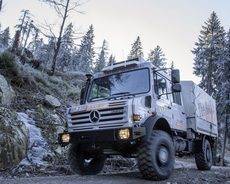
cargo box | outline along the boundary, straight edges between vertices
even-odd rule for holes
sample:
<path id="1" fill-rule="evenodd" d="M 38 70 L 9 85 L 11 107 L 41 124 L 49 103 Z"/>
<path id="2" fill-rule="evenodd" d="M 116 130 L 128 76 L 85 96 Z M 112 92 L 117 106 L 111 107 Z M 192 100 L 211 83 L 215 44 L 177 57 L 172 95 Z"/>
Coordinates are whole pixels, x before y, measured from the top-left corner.
<path id="1" fill-rule="evenodd" d="M 191 128 L 192 129 L 196 132 L 201 133 L 212 136 L 217 137 L 218 132 L 217 125 L 216 105 L 215 100 L 202 89 L 195 84 L 194 82 L 190 81 L 183 81 L 181 82 L 182 88 L 182 93 L 183 104 L 187 118 L 187 128 Z"/>

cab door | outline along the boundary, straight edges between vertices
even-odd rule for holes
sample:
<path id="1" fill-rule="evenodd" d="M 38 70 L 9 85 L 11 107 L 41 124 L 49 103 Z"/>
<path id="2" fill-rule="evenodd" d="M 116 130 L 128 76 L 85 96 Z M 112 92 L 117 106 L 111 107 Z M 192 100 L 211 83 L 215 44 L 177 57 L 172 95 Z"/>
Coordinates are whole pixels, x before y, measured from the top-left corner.
<path id="1" fill-rule="evenodd" d="M 171 96 L 172 112 L 172 121 L 173 123 L 172 128 L 177 130 L 186 131 L 187 131 L 187 123 L 186 116 L 182 103 L 181 99 L 181 95 L 178 91 L 177 93 L 172 93 Z"/>
<path id="2" fill-rule="evenodd" d="M 171 122 L 172 114 L 172 108 L 168 92 L 169 94 L 168 83 L 169 83 L 168 79 L 161 74 L 156 72 L 154 76 L 154 90 L 157 98 L 159 98 L 156 101 L 156 109 L 157 115 L 158 115 L 167 119 L 170 124 L 170 126 L 172 126 Z"/>

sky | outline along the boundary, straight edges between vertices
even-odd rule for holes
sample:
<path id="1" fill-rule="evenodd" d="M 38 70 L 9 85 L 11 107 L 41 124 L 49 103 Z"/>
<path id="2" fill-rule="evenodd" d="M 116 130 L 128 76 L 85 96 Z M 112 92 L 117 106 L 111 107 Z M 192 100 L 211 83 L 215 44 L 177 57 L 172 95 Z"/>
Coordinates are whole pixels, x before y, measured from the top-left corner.
<path id="1" fill-rule="evenodd" d="M 191 51 L 194 47 L 194 43 L 197 41 L 201 27 L 209 17 L 212 11 L 216 12 L 222 24 L 227 31 L 230 27 L 230 0 L 85 0 L 84 4 L 77 9 L 85 13 L 73 13 L 68 21 L 73 23 L 77 32 L 84 33 L 88 28 L 90 24 L 94 24 L 95 34 L 95 45 L 99 48 L 105 38 L 109 42 L 109 52 L 115 55 L 117 60 L 125 60 L 131 48 L 131 45 L 139 35 L 141 38 L 145 59 L 148 55 L 149 51 L 158 45 L 162 47 L 167 59 L 168 65 L 173 61 L 176 68 L 181 69 L 181 76 L 182 80 L 192 80 L 198 83 L 200 79 L 193 74 L 193 55 Z M 11 30 L 17 24 L 21 9 L 29 9 L 33 16 L 33 19 L 40 24 L 46 23 L 56 25 L 60 22 L 54 10 L 46 4 L 42 3 L 38 0 L 3 0 L 4 5 L 3 12 L 0 13 L 0 21 L 3 27 L 10 26 Z M 58 31 L 56 28 L 54 32 Z M 78 43 L 80 40 L 76 40 Z"/>

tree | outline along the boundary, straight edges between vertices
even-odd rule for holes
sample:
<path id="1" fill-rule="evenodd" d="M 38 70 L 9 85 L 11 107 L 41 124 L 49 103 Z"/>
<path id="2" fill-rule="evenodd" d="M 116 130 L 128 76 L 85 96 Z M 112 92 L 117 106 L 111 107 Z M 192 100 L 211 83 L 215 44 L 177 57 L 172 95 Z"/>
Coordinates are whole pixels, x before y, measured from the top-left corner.
<path id="1" fill-rule="evenodd" d="M 27 28 L 30 21 L 31 21 L 30 18 L 30 14 L 29 10 L 22 10 L 21 13 L 22 14 L 20 18 L 19 19 L 19 24 L 18 24 L 15 26 L 16 28 L 19 32 L 21 40 L 21 44 L 22 42 L 24 37 L 27 32 Z"/>
<path id="2" fill-rule="evenodd" d="M 115 56 L 114 56 L 111 54 L 109 58 L 108 66 L 109 66 L 113 65 L 116 61 Z"/>
<path id="3" fill-rule="evenodd" d="M 212 12 L 211 17 L 206 21 L 204 27 L 203 25 L 199 37 L 198 42 L 195 43 L 195 47 L 192 52 L 195 56 L 194 61 L 195 61 L 194 66 L 194 74 L 202 78 L 202 79 L 199 85 L 210 95 L 211 95 L 216 99 L 217 105 L 217 110 L 218 128 L 219 134 L 218 149 L 221 151 L 224 145 L 223 137 L 224 133 L 223 129 L 225 129 L 225 103 L 228 95 L 224 94 L 225 89 L 229 89 L 228 88 L 225 83 L 225 81 L 229 81 L 229 78 L 226 78 L 229 71 L 226 52 L 226 45 L 225 32 L 215 12 Z"/>
<path id="4" fill-rule="evenodd" d="M 102 45 L 101 50 L 96 61 L 96 62 L 94 70 L 95 72 L 99 72 L 100 71 L 107 65 L 108 54 L 107 50 L 108 51 L 107 43 L 106 40 L 104 40 Z"/>
<path id="5" fill-rule="evenodd" d="M 74 24 L 70 23 L 65 30 L 65 32 L 64 32 L 61 44 L 60 49 L 57 60 L 57 68 L 61 70 L 62 71 L 69 70 L 70 68 L 71 61 L 73 50 L 74 45 L 74 41 L 73 34 L 74 34 L 73 25 Z"/>
<path id="6" fill-rule="evenodd" d="M 6 47 L 6 49 L 9 45 L 10 39 L 10 31 L 8 26 L 0 35 L 0 43 L 4 46 L 2 47 Z"/>
<path id="7" fill-rule="evenodd" d="M 148 57 L 148 61 L 152 62 L 153 64 L 154 65 L 159 68 L 165 68 L 166 66 L 166 62 L 165 55 L 162 50 L 160 46 L 157 45 L 155 49 L 154 47 L 154 50 L 151 50 Z"/>
<path id="8" fill-rule="evenodd" d="M 54 54 L 55 42 L 56 42 L 54 37 L 50 37 L 47 45 L 43 41 L 43 39 L 38 39 L 35 44 L 35 49 L 33 53 L 35 59 L 40 61 L 41 62 L 41 66 L 45 69 L 48 69 L 52 64 L 51 62 Z"/>
<path id="9" fill-rule="evenodd" d="M 143 53 L 142 49 L 143 50 L 141 41 L 139 36 L 138 36 L 134 43 L 133 42 L 132 47 L 130 53 L 128 57 L 128 59 L 132 59 L 140 57 L 143 57 Z"/>
<path id="10" fill-rule="evenodd" d="M 57 59 L 61 45 L 63 33 L 65 27 L 66 21 L 72 11 L 76 11 L 78 12 L 76 9 L 80 4 L 78 0 L 39 0 L 45 2 L 52 6 L 54 8 L 61 19 L 60 29 L 59 30 L 59 34 L 57 38 L 57 43 L 55 44 L 54 55 L 52 61 L 51 71 L 51 75 L 55 74 L 53 73 L 55 72 Z"/>
<path id="11" fill-rule="evenodd" d="M 225 33 L 224 29 L 221 25 L 219 20 L 215 12 L 213 12 L 210 18 L 206 21 L 204 26 L 202 26 L 202 29 L 199 36 L 198 42 L 195 43 L 195 47 L 192 52 L 195 56 L 194 61 L 195 61 L 194 66 L 194 74 L 202 78 L 202 79 L 199 85 L 210 95 L 216 96 L 216 92 L 217 72 L 217 67 L 219 62 L 223 60 L 225 56 L 224 52 L 225 48 Z"/>
<path id="12" fill-rule="evenodd" d="M 172 61 L 170 67 L 172 69 L 174 69 L 175 68 L 174 61 Z"/>
<path id="13" fill-rule="evenodd" d="M 81 42 L 79 50 L 77 52 L 73 58 L 73 65 L 75 70 L 78 70 L 84 72 L 92 72 L 92 65 L 95 54 L 94 47 L 94 32 L 93 25 L 90 25 L 89 29 L 83 37 Z"/>
<path id="14" fill-rule="evenodd" d="M 226 55 L 225 59 L 218 62 L 217 73 L 217 93 L 217 106 L 218 118 L 218 122 L 221 122 L 219 127 L 220 133 L 220 138 L 222 146 L 221 162 L 224 164 L 225 149 L 227 140 L 227 136 L 229 136 L 230 138 L 230 117 L 229 119 L 230 113 L 230 30 L 228 31 L 226 42 Z"/>

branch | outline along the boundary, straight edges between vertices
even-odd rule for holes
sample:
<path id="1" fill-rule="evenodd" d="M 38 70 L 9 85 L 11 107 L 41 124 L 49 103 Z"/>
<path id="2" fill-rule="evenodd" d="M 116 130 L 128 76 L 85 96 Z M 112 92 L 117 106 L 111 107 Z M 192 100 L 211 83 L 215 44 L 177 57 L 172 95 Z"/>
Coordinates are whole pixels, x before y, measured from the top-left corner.
<path id="1" fill-rule="evenodd" d="M 59 7 L 60 6 L 54 6 L 54 8 L 57 13 L 57 14 L 61 16 L 62 19 L 64 16 Z"/>
<path id="2" fill-rule="evenodd" d="M 78 7 L 81 6 L 87 2 L 82 2 L 76 1 L 78 2 L 75 2 L 73 6 L 68 9 L 67 12 L 74 11 L 77 13 L 84 14 L 85 12 L 77 10 L 74 10 Z"/>
<path id="3" fill-rule="evenodd" d="M 62 2 L 58 2 L 55 0 L 40 0 L 40 1 L 48 3 L 53 6 L 60 6 L 64 8 L 65 8 L 65 4 L 60 3 Z"/>
<path id="4" fill-rule="evenodd" d="M 52 30 L 51 25 L 46 22 L 46 19 L 45 21 L 46 25 L 48 28 L 52 36 L 56 38 L 56 36 Z"/>

